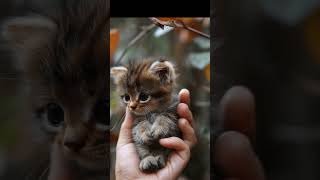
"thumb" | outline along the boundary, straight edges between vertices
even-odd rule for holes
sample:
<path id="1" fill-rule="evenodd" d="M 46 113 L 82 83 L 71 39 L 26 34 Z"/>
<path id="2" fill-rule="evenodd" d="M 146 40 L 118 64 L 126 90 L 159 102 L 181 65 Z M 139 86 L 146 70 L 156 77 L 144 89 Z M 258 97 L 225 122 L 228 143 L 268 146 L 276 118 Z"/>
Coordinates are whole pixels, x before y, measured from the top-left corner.
<path id="1" fill-rule="evenodd" d="M 132 136 L 131 131 L 132 133 L 132 127 L 133 119 L 128 109 L 126 109 L 126 113 L 124 121 L 121 126 L 119 134 L 118 142 L 117 144 L 117 148 L 130 143 L 132 142 Z"/>
<path id="2" fill-rule="evenodd" d="M 255 153 L 247 136 L 246 136 L 241 133 L 233 131 L 225 132 L 217 138 L 213 151 L 214 152 L 213 156 L 215 165 L 218 167 L 222 174 L 228 178 L 232 177 L 241 180 L 265 180 L 265 177 L 262 165 Z"/>

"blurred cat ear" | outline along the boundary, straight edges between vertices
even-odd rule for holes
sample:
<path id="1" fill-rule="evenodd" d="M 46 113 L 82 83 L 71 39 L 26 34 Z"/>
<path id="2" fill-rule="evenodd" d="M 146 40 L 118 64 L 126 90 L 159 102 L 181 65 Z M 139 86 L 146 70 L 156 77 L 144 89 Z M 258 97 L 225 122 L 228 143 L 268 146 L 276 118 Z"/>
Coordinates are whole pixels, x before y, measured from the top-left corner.
<path id="1" fill-rule="evenodd" d="M 119 67 L 115 67 L 111 68 L 110 73 L 111 76 L 114 80 L 115 84 L 119 84 L 119 83 L 123 77 L 127 74 L 127 70 L 128 71 L 126 67 L 120 66 Z"/>
<path id="2" fill-rule="evenodd" d="M 26 17 L 19 17 L 8 20 L 2 25 L 1 33 L 4 38 L 9 44 L 15 48 L 23 47 L 34 46 L 39 44 L 39 41 L 46 41 L 48 40 L 48 36 L 53 34 L 56 30 L 57 26 L 54 22 L 47 18 L 40 16 L 28 16 Z"/>
<path id="3" fill-rule="evenodd" d="M 153 74 L 158 77 L 161 83 L 169 83 L 173 82 L 176 78 L 175 70 L 173 65 L 171 62 L 167 61 L 160 60 L 153 63 L 150 67 L 149 71 Z"/>

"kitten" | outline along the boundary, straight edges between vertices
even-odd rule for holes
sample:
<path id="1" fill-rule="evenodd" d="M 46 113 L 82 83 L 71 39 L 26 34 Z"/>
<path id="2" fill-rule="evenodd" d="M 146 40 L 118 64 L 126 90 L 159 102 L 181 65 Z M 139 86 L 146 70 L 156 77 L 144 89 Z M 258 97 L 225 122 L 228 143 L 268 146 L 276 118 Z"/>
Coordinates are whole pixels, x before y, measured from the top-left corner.
<path id="1" fill-rule="evenodd" d="M 51 145 L 57 145 L 63 152 L 73 170 L 80 175 L 75 179 L 89 179 L 90 174 L 100 174 L 103 179 L 109 176 L 108 165 L 109 161 L 108 157 L 109 145 L 107 141 L 109 110 L 108 106 L 109 86 L 108 80 L 109 74 L 107 73 L 109 69 L 108 52 L 106 44 L 107 28 L 109 18 L 107 14 L 107 0 L 70 0 L 61 2 L 61 6 L 53 11 L 39 12 L 27 16 L 14 18 L 5 22 L 2 27 L 2 33 L 14 55 L 30 91 L 30 103 L 35 121 L 39 124 Z"/>
<path id="2" fill-rule="evenodd" d="M 121 94 L 121 99 L 130 111 L 134 119 L 134 123 L 132 133 L 133 139 L 139 156 L 141 160 L 139 167 L 143 172 L 153 172 L 164 167 L 170 150 L 163 147 L 159 144 L 159 139 L 174 136 L 180 137 L 181 134 L 177 124 L 178 118 L 176 108 L 179 102 L 177 98 L 173 93 L 176 77 L 175 70 L 172 63 L 162 58 L 156 61 L 149 59 L 142 62 L 131 61 L 127 67 L 115 67 L 111 68 L 111 74 L 117 87 L 117 91 Z"/>

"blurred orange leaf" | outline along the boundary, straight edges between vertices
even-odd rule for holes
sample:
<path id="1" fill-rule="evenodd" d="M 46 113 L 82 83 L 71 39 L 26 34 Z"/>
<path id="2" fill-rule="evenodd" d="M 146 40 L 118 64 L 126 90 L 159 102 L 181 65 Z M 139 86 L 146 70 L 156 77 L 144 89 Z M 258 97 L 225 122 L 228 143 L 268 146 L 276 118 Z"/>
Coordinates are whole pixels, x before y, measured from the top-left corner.
<path id="1" fill-rule="evenodd" d="M 195 18 L 173 18 L 161 17 L 163 18 L 158 18 L 159 20 L 164 21 L 172 21 L 179 20 L 184 22 L 185 23 L 189 23 L 195 20 L 193 19 Z"/>
<path id="2" fill-rule="evenodd" d="M 316 63 L 320 63 L 320 33 L 319 35 L 320 29 L 320 10 L 318 11 L 317 11 L 306 20 L 304 27 L 304 38 L 306 45 L 307 50 L 308 50 L 311 55 L 313 59 Z"/>
<path id="3" fill-rule="evenodd" d="M 180 29 L 178 30 L 179 34 L 179 38 L 180 42 L 185 43 L 187 44 L 192 42 L 195 37 L 199 36 L 199 35 L 193 32 L 189 31 L 185 29 Z M 194 20 L 187 23 L 185 24 L 188 24 L 193 28 L 197 30 L 201 31 L 202 29 L 199 22 Z"/>
<path id="4" fill-rule="evenodd" d="M 111 29 L 110 32 L 110 60 L 114 55 L 115 51 L 117 48 L 119 43 L 120 37 L 120 33 L 118 29 Z"/>
<path id="5" fill-rule="evenodd" d="M 194 33 L 184 29 L 182 29 L 179 33 L 179 38 L 180 42 L 187 44 L 191 43 L 194 38 L 198 36 L 198 35 Z"/>
<path id="6" fill-rule="evenodd" d="M 204 70 L 205 76 L 208 81 L 210 81 L 210 64 L 208 64 L 205 68 Z"/>

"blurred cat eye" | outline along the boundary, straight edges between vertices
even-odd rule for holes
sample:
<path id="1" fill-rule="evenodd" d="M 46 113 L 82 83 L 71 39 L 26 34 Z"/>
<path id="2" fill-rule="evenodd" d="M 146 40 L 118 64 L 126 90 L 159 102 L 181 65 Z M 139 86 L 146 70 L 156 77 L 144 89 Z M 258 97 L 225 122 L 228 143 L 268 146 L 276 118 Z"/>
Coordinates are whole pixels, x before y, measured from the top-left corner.
<path id="1" fill-rule="evenodd" d="M 150 100 L 151 96 L 144 93 L 140 93 L 139 95 L 139 99 L 141 103 L 144 103 Z"/>
<path id="2" fill-rule="evenodd" d="M 130 96 L 127 94 L 126 94 L 122 96 L 123 101 L 126 103 L 128 103 L 130 100 Z"/>
<path id="3" fill-rule="evenodd" d="M 47 105 L 47 119 L 51 125 L 55 126 L 59 126 L 64 120 L 64 112 L 62 108 L 58 105 L 54 103 L 51 103 Z"/>

